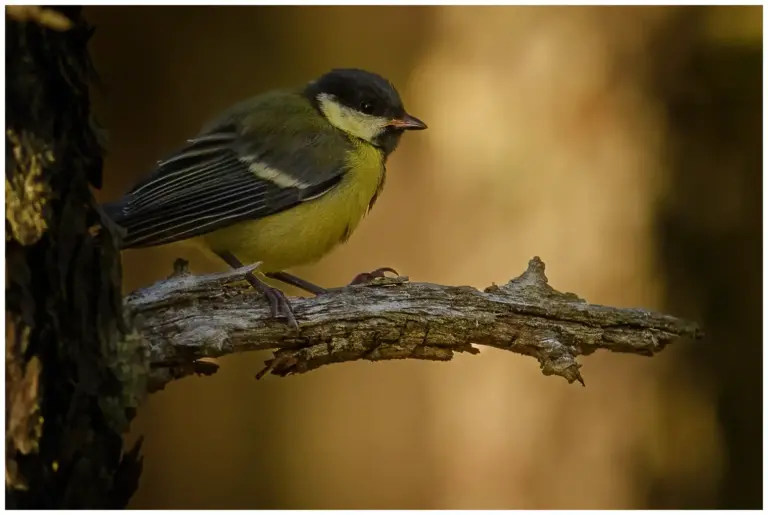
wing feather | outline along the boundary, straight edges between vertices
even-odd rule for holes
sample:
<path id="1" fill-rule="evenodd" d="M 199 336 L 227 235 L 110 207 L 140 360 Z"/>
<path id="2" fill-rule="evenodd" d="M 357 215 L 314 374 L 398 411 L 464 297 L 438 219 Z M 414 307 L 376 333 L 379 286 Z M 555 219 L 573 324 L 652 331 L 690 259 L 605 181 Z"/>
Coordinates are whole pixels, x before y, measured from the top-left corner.
<path id="1" fill-rule="evenodd" d="M 215 124 L 200 135 L 192 139 L 177 153 L 158 163 L 153 173 L 130 191 L 117 203 L 105 207 L 117 223 L 128 231 L 122 243 L 123 248 L 154 246 L 198 236 L 241 221 L 257 219 L 285 210 L 299 203 L 318 198 L 338 184 L 346 170 L 343 157 L 349 145 L 348 139 L 338 140 L 339 135 L 311 120 L 308 125 L 301 116 L 289 116 L 284 124 L 277 128 L 230 116 L 225 123 Z M 259 101 L 246 112 L 250 114 L 262 110 L 260 119 L 269 120 L 280 113 L 270 111 L 274 103 Z M 293 106 L 298 114 L 303 104 Z"/>

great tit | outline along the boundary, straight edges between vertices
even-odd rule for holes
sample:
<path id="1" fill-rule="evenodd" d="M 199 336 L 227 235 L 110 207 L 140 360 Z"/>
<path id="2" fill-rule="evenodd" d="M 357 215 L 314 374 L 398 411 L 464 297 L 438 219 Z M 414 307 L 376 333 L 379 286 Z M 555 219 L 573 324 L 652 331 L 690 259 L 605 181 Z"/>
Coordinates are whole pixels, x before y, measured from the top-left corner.
<path id="1" fill-rule="evenodd" d="M 339 244 L 345 242 L 375 203 L 384 186 L 387 158 L 396 148 L 404 131 L 427 129 L 426 123 L 408 114 L 395 87 L 381 75 L 358 69 L 335 69 L 299 88 L 268 92 L 236 104 L 207 125 L 174 154 L 157 164 L 153 172 L 117 201 L 102 206 L 108 217 L 123 229 L 120 248 L 141 248 L 189 239 L 212 251 L 231 267 L 240 269 L 244 262 L 262 262 L 258 273 L 319 295 L 327 290 L 284 271 L 290 267 L 316 262 Z M 283 316 L 297 328 L 292 309 L 285 295 L 252 273 L 245 278 L 268 298 L 273 317 Z M 354 282 L 382 275 L 389 267 L 358 275 Z"/>

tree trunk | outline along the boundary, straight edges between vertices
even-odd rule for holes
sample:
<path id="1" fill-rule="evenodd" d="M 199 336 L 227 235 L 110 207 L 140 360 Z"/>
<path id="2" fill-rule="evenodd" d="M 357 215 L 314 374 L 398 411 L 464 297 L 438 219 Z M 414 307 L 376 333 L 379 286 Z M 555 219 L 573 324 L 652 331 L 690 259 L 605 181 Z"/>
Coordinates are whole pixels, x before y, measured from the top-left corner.
<path id="1" fill-rule="evenodd" d="M 101 218 L 89 188 L 102 186 L 102 150 L 91 119 L 88 83 L 94 76 L 86 46 L 93 31 L 81 18 L 81 8 L 66 7 L 51 9 L 16 6 L 6 10 L 6 429 L 6 501 L 9 508 L 124 508 L 136 488 L 141 468 L 138 444 L 125 455 L 121 437 L 139 400 L 133 392 L 143 392 L 144 362 L 121 312 L 121 271 L 119 253 L 111 238 L 100 231 Z"/>

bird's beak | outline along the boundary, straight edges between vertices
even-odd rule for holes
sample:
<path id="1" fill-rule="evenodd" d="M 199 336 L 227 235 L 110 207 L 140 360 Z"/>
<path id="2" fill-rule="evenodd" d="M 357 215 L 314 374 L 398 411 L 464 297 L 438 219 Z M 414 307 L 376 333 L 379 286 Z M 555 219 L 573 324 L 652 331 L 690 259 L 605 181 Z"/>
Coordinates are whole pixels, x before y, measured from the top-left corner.
<path id="1" fill-rule="evenodd" d="M 422 130 L 427 129 L 427 125 L 422 121 L 406 113 L 402 118 L 398 119 L 394 119 L 389 122 L 388 126 L 400 129 L 407 130 Z"/>

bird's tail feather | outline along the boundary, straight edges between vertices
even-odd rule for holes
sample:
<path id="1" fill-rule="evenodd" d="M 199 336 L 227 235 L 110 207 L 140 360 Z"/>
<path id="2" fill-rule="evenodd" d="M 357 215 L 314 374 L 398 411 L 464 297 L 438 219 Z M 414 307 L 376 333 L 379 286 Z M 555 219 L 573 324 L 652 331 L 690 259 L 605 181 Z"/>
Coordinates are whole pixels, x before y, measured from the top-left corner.
<path id="1" fill-rule="evenodd" d="M 95 206 L 100 215 L 103 227 L 113 238 L 118 248 L 123 248 L 123 241 L 127 235 L 127 230 L 120 225 L 123 215 L 123 205 L 121 201 L 116 201 Z M 101 231 L 100 236 L 103 237 L 106 235 L 105 231 Z"/>
<path id="2" fill-rule="evenodd" d="M 112 222 L 119 223 L 122 217 L 123 209 L 123 204 L 120 200 L 115 202 L 107 203 L 100 205 L 103 214 L 107 216 Z"/>

